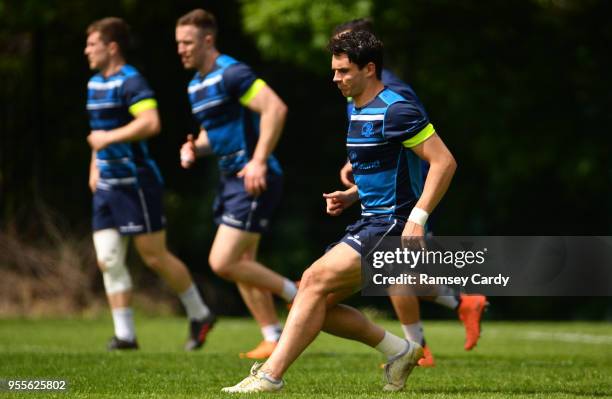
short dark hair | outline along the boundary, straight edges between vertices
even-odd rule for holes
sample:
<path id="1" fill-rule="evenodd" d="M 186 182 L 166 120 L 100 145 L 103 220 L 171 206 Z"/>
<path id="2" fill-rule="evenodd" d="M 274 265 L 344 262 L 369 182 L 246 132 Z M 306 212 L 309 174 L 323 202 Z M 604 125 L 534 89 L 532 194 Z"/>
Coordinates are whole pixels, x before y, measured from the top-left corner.
<path id="1" fill-rule="evenodd" d="M 348 31 L 366 31 L 375 34 L 373 22 L 369 16 L 364 18 L 354 19 L 350 21 L 337 25 L 334 29 L 332 35 L 335 36 L 341 33 Z"/>
<path id="2" fill-rule="evenodd" d="M 106 44 L 113 42 L 117 43 L 121 54 L 124 55 L 129 48 L 131 40 L 130 27 L 123 19 L 116 17 L 107 17 L 93 22 L 87 27 L 86 34 L 89 35 L 95 32 L 99 32 L 101 40 Z"/>
<path id="3" fill-rule="evenodd" d="M 179 18 L 177 22 L 177 26 L 191 25 L 195 26 L 205 32 L 216 36 L 217 32 L 217 25 L 215 16 L 210 12 L 203 9 L 194 9 L 186 14 Z"/>
<path id="4" fill-rule="evenodd" d="M 372 33 L 365 31 L 349 31 L 332 37 L 328 45 L 329 51 L 336 55 L 346 54 L 350 62 L 355 64 L 361 69 L 371 62 L 375 65 L 377 78 L 381 79 L 383 64 L 383 43 Z"/>

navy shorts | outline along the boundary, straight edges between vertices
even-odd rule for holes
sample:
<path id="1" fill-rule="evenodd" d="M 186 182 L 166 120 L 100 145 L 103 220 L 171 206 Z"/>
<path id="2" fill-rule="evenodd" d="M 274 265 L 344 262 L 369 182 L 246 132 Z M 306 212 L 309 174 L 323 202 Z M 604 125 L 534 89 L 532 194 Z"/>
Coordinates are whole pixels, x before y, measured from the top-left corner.
<path id="1" fill-rule="evenodd" d="M 222 175 L 213 207 L 214 217 L 215 224 L 222 224 L 246 231 L 253 232 L 262 233 L 268 230 L 271 217 L 278 206 L 280 202 L 282 191 L 283 180 L 282 176 L 269 172 L 266 178 L 267 189 L 256 198 L 247 193 L 244 186 L 244 179 L 231 175 Z"/>
<path id="2" fill-rule="evenodd" d="M 340 241 L 329 246 L 327 250 L 329 250 L 339 243 L 344 242 L 360 254 L 362 255 L 362 246 L 367 240 L 378 239 L 382 240 L 386 236 L 400 236 L 406 223 L 407 218 L 403 216 L 391 215 L 383 215 L 381 216 L 373 216 L 363 217 L 354 223 L 348 226 L 345 230 L 345 234 Z"/>
<path id="3" fill-rule="evenodd" d="M 165 228 L 165 219 L 162 202 L 163 186 L 153 173 L 140 173 L 138 179 L 138 184 L 115 185 L 111 186 L 99 184 L 93 196 L 93 231 L 111 228 L 117 228 L 122 235 L 135 235 L 154 232 Z"/>

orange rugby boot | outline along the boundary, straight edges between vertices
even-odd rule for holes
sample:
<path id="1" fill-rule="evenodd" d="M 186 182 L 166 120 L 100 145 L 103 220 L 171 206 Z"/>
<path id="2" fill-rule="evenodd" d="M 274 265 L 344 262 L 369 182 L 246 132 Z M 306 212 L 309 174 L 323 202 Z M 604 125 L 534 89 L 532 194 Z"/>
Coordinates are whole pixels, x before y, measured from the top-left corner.
<path id="1" fill-rule="evenodd" d="M 488 304 L 485 295 L 462 295 L 460 304 L 458 308 L 458 315 L 465 328 L 466 334 L 464 349 L 469 351 L 475 347 L 480 336 L 482 315 Z"/>
<path id="2" fill-rule="evenodd" d="M 418 366 L 422 367 L 427 368 L 435 367 L 435 360 L 428 346 L 424 346 L 423 349 L 423 356 L 422 358 L 418 360 Z"/>
<path id="3" fill-rule="evenodd" d="M 245 358 L 258 360 L 262 360 L 266 359 L 271 355 L 278 343 L 278 342 L 267 341 L 263 340 L 258 346 L 252 350 L 248 352 L 239 354 L 239 358 Z"/>

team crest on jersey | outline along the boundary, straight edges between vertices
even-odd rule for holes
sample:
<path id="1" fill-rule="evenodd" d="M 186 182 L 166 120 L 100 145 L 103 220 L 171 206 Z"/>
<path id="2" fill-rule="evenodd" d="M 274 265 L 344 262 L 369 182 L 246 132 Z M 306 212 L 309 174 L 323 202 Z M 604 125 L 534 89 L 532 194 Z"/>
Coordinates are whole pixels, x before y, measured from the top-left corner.
<path id="1" fill-rule="evenodd" d="M 366 137 L 371 137 L 374 133 L 374 127 L 372 122 L 367 122 L 363 125 L 362 130 L 362 135 Z"/>
<path id="2" fill-rule="evenodd" d="M 349 154 L 349 159 L 351 160 L 355 160 L 357 157 L 357 153 L 354 151 L 350 151 Z"/>

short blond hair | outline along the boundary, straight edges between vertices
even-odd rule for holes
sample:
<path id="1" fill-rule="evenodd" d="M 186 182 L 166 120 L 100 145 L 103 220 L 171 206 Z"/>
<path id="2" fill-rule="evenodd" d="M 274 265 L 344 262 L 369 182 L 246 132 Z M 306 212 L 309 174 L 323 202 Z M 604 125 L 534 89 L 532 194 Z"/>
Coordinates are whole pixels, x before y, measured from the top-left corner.
<path id="1" fill-rule="evenodd" d="M 205 33 L 209 33 L 216 37 L 217 31 L 217 25 L 215 16 L 210 12 L 203 9 L 194 9 L 186 14 L 179 18 L 177 22 L 177 26 L 192 25 L 200 29 Z"/>

